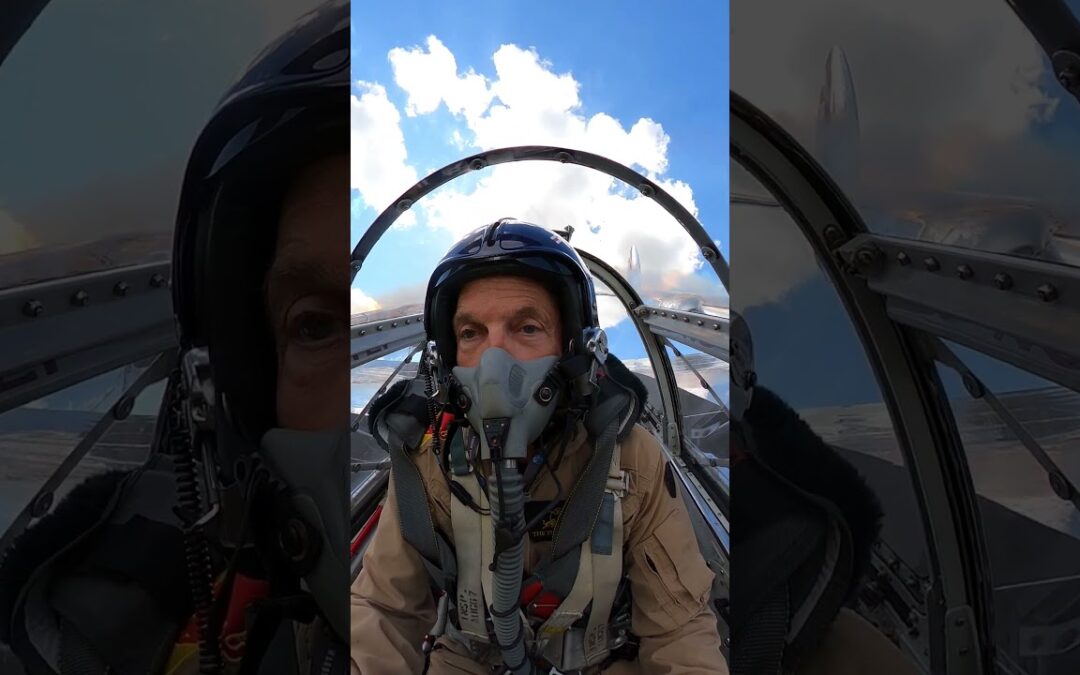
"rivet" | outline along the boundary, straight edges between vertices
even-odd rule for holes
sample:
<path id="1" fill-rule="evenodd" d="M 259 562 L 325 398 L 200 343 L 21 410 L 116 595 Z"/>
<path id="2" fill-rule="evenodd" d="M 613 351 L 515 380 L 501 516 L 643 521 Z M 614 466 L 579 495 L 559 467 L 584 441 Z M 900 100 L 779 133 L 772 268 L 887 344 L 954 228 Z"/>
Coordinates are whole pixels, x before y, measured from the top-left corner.
<path id="1" fill-rule="evenodd" d="M 830 224 L 824 229 L 823 234 L 826 241 L 830 248 L 835 248 L 843 244 L 845 240 L 845 236 L 842 230 L 835 224 Z"/>
<path id="2" fill-rule="evenodd" d="M 391 327 L 393 328 L 397 328 L 398 326 L 397 322 L 392 322 Z"/>
<path id="3" fill-rule="evenodd" d="M 651 198 L 655 193 L 653 186 L 647 183 L 641 183 L 638 187 L 641 194 L 647 198 Z"/>
<path id="4" fill-rule="evenodd" d="M 84 290 L 80 290 L 71 295 L 70 300 L 71 304 L 77 306 L 84 306 L 88 303 L 89 299 L 89 294 Z"/>
<path id="5" fill-rule="evenodd" d="M 365 336 L 367 333 L 367 331 L 365 330 L 361 330 L 359 334 L 361 336 Z"/>
<path id="6" fill-rule="evenodd" d="M 120 296 L 126 296 L 129 290 L 129 284 L 123 281 L 120 281 L 114 286 L 113 291 L 115 295 Z"/>
<path id="7" fill-rule="evenodd" d="M 957 267 L 957 275 L 962 279 L 969 279 L 974 276 L 974 272 L 970 265 L 962 264 Z"/>
<path id="8" fill-rule="evenodd" d="M 720 324 L 718 323 L 714 323 L 713 325 L 713 329 L 716 330 L 720 330 L 721 328 Z"/>
<path id="9" fill-rule="evenodd" d="M 898 263 L 902 266 L 906 266 L 910 265 L 911 261 L 910 257 L 905 251 L 901 251 L 897 253 L 896 259 Z"/>
<path id="10" fill-rule="evenodd" d="M 114 418 L 117 420 L 123 420 L 127 418 L 133 410 L 134 404 L 134 399 L 129 396 L 125 396 L 115 405 L 112 413 Z"/>
<path id="11" fill-rule="evenodd" d="M 44 306 L 40 301 L 34 300 L 28 300 L 23 307 L 23 314 L 29 317 L 36 317 L 41 315 L 45 310 Z"/>
<path id="12" fill-rule="evenodd" d="M 376 331 L 382 331 L 384 327 L 383 325 L 380 325 L 376 326 Z"/>
<path id="13" fill-rule="evenodd" d="M 1001 290 L 1009 290 L 1013 285 L 1013 280 L 1009 274 L 1003 272 L 995 275 L 993 281 L 994 285 Z"/>
<path id="14" fill-rule="evenodd" d="M 470 170 L 478 170 L 482 169 L 486 166 L 486 162 L 481 158 L 475 158 L 469 162 Z"/>
<path id="15" fill-rule="evenodd" d="M 412 204 L 412 201 L 408 199 L 401 199 L 397 204 L 398 210 L 404 212 L 411 208 Z"/>
<path id="16" fill-rule="evenodd" d="M 701 249 L 702 254 L 705 259 L 710 261 L 716 258 L 716 252 L 710 247 L 706 246 Z"/>
<path id="17" fill-rule="evenodd" d="M 702 320 L 698 320 L 696 324 L 700 327 L 704 325 L 704 321 Z"/>
<path id="18" fill-rule="evenodd" d="M 688 323 L 690 322 L 690 318 L 689 317 L 685 317 L 683 318 L 684 322 Z"/>
<path id="19" fill-rule="evenodd" d="M 1046 302 L 1051 302 L 1057 299 L 1058 295 L 1057 289 L 1051 283 L 1044 283 L 1037 288 L 1036 292 L 1041 299 Z"/>
<path id="20" fill-rule="evenodd" d="M 856 259 L 861 267 L 868 268 L 873 266 L 877 259 L 877 253 L 873 248 L 867 247 L 863 247 L 858 250 L 856 254 Z"/>
<path id="21" fill-rule="evenodd" d="M 940 265 L 936 258 L 932 257 L 928 257 L 924 259 L 924 265 L 928 271 L 936 271 L 940 269 Z"/>
<path id="22" fill-rule="evenodd" d="M 572 157 L 568 152 L 563 151 L 556 153 L 555 158 L 558 162 L 565 163 L 571 161 Z"/>
<path id="23" fill-rule="evenodd" d="M 53 502 L 54 496 L 52 491 L 48 491 L 38 496 L 33 503 L 30 514 L 32 518 L 42 518 L 49 510 Z"/>
<path id="24" fill-rule="evenodd" d="M 156 288 L 160 288 L 166 285 L 166 280 L 164 276 L 156 272 L 150 279 L 150 283 L 151 287 Z"/>

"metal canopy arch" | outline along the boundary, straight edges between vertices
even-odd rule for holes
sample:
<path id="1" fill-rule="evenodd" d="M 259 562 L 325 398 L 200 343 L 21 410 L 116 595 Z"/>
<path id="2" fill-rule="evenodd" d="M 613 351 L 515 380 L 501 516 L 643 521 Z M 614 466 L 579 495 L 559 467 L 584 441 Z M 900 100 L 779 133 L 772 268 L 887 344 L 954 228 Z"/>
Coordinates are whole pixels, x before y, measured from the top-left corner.
<path id="1" fill-rule="evenodd" d="M 350 285 L 363 265 L 373 246 L 398 218 L 420 199 L 441 186 L 468 173 L 496 165 L 525 161 L 552 161 L 579 165 L 599 171 L 630 185 L 665 209 L 697 243 L 703 256 L 711 265 L 727 291 L 729 287 L 729 269 L 727 261 L 696 218 L 687 209 L 656 183 L 625 165 L 593 153 L 552 146 L 516 146 L 481 152 L 445 166 L 424 178 L 407 190 L 391 205 L 382 212 L 365 232 L 352 253 L 351 262 Z"/>
<path id="2" fill-rule="evenodd" d="M 930 632 L 931 667 L 933 672 L 958 673 L 980 672 L 992 649 L 990 613 L 992 605 L 989 581 L 984 576 L 986 554 L 974 492 L 954 418 L 942 386 L 932 366 L 932 356 L 923 349 L 916 332 L 894 320 L 889 311 L 888 298 L 867 284 L 865 278 L 852 274 L 843 254 L 843 246 L 868 234 L 857 211 L 812 156 L 777 123 L 735 92 L 730 92 L 731 157 L 763 184 L 788 212 L 815 253 L 839 297 L 864 348 L 892 420 L 903 457 L 909 469 L 928 539 L 927 546 L 935 584 L 928 602 L 928 611 L 941 628 Z M 980 649 L 969 648 L 975 639 L 980 643 Z"/>

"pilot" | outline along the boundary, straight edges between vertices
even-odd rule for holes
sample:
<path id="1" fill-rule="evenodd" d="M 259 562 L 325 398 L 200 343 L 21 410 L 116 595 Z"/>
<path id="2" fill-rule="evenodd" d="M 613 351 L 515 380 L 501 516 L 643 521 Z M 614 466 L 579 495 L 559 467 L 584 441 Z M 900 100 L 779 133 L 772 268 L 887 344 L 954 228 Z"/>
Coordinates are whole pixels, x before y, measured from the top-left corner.
<path id="1" fill-rule="evenodd" d="M 883 514 L 879 500 L 854 467 L 831 448 L 777 394 L 757 383 L 750 332 L 744 317 L 733 312 L 730 337 L 731 396 L 732 574 L 731 596 L 732 672 L 736 675 L 914 675 L 918 672 L 908 657 L 878 629 L 852 609 L 864 587 L 874 544 L 879 535 Z"/>
<path id="2" fill-rule="evenodd" d="M 578 253 L 557 233 L 516 220 L 504 219 L 479 228 L 454 245 L 433 272 L 427 290 L 424 318 L 429 347 L 417 379 L 397 383 L 370 407 L 370 431 L 391 454 L 391 481 L 381 517 L 351 592 L 351 657 L 362 674 L 536 672 L 728 673 L 710 597 L 714 576 L 701 555 L 675 470 L 652 435 L 636 423 L 646 397 L 643 385 L 610 353 L 599 325 L 592 279 Z"/>
<path id="3" fill-rule="evenodd" d="M 54 511 L 25 532 L 0 570 L 0 634 L 31 674 L 49 674 L 348 673 L 347 441 L 348 266 L 346 250 L 348 174 L 349 3 L 337 0 L 315 9 L 259 55 L 223 100 L 194 145 L 185 175 L 174 241 L 172 291 L 180 344 L 167 383 L 151 459 L 139 469 L 96 476 L 75 487 Z"/>

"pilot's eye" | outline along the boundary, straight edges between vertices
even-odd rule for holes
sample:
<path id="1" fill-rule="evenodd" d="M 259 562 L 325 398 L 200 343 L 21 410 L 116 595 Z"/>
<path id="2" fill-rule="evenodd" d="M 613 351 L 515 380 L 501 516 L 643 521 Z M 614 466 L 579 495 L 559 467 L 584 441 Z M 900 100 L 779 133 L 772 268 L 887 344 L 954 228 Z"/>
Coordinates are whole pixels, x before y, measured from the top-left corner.
<path id="1" fill-rule="evenodd" d="M 320 348 L 333 343 L 344 334 L 341 317 L 338 313 L 322 310 L 308 309 L 296 313 L 290 318 L 287 329 L 290 343 L 306 348 Z"/>
<path id="2" fill-rule="evenodd" d="M 470 340 L 475 338 L 477 334 L 476 330 L 472 328 L 464 328 L 459 331 L 458 336 L 459 340 Z"/>
<path id="3" fill-rule="evenodd" d="M 521 331 L 528 335 L 533 335 L 538 334 L 542 332 L 542 328 L 535 324 L 527 324 L 521 327 Z"/>

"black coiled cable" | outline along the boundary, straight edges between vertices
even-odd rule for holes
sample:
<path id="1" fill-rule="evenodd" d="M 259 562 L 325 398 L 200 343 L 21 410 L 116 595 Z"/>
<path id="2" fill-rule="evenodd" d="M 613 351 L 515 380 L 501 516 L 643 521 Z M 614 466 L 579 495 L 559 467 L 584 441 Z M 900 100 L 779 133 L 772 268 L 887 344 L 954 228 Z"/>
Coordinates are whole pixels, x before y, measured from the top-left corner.
<path id="1" fill-rule="evenodd" d="M 184 547 L 189 586 L 193 599 L 195 621 L 198 629 L 199 671 L 201 675 L 217 675 L 223 671 L 223 662 L 218 637 L 211 634 L 211 609 L 213 602 L 213 565 L 207 540 L 196 523 L 202 510 L 196 463 L 197 450 L 193 441 L 182 404 L 186 393 L 177 370 L 172 376 L 174 396 L 170 410 L 171 432 L 169 440 L 169 449 L 176 468 L 178 511 L 184 525 Z"/>

